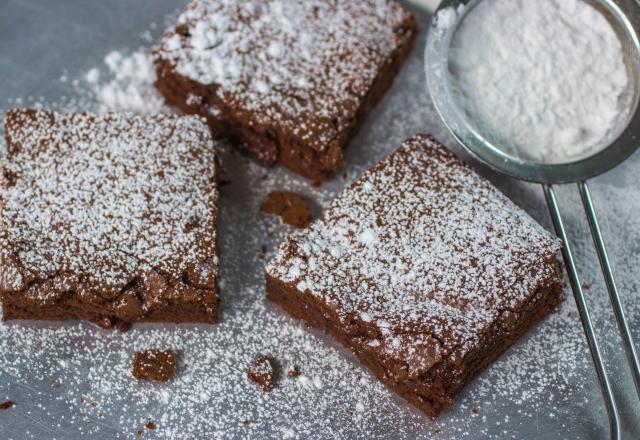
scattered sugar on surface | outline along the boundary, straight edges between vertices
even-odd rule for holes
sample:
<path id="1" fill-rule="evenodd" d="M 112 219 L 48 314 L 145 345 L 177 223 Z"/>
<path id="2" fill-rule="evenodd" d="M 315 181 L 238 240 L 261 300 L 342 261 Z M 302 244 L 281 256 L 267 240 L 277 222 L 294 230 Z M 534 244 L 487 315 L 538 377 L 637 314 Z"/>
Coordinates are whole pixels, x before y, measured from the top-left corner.
<path id="1" fill-rule="evenodd" d="M 155 78 L 155 72 L 151 57 L 147 51 L 140 49 L 129 54 L 118 51 L 112 51 L 105 56 L 104 60 L 112 79 L 103 83 L 99 83 L 99 71 L 94 68 L 90 69 L 85 77 L 97 97 L 102 112 L 111 111 L 131 111 L 141 113 L 153 113 L 161 111 L 164 106 L 163 99 L 153 86 L 153 82 Z"/>
<path id="2" fill-rule="evenodd" d="M 80 434 L 92 438 L 139 438 L 135 435 L 152 417 L 158 428 L 143 434 L 148 439 L 234 438 L 283 438 L 389 438 L 390 430 L 395 438 L 471 439 L 478 438 L 600 438 L 606 435 L 606 419 L 570 293 L 560 312 L 546 319 L 461 393 L 450 411 L 433 422 L 396 397 L 331 340 L 307 329 L 265 301 L 261 269 L 276 244 L 294 230 L 259 212 L 259 202 L 272 190 L 289 190 L 304 194 L 316 202 L 316 216 L 338 193 L 342 187 L 407 137 L 419 131 L 429 131 L 456 148 L 440 122 L 425 91 L 422 61 L 424 35 L 390 93 L 373 113 L 347 153 L 349 162 L 344 175 L 317 188 L 279 168 L 271 172 L 232 149 L 227 151 L 223 174 L 232 182 L 221 189 L 220 235 L 222 256 L 221 323 L 215 326 L 135 325 L 129 333 L 106 332 L 84 323 L 0 323 L 0 395 L 17 402 L 10 416 L 26 420 L 20 437 L 64 439 Z M 640 275 L 636 269 L 640 248 L 629 243 L 629 236 L 640 230 L 640 185 L 636 172 L 640 157 L 636 156 L 618 170 L 596 180 L 591 187 L 630 322 L 640 323 Z M 608 367 L 612 370 L 616 389 L 632 389 L 615 336 L 615 327 L 598 269 L 575 188 L 558 188 L 584 281 L 593 284 L 587 294 Z M 130 377 L 131 357 L 133 351 L 169 346 L 177 350 L 182 363 L 173 381 L 163 385 L 136 382 Z M 246 368 L 257 355 L 268 350 L 285 366 L 298 364 L 303 374 L 295 379 L 284 378 L 268 396 L 246 380 Z M 534 186 L 496 177 L 480 169 L 521 206 L 549 227 L 542 193 Z M 91 88 L 82 82 L 87 70 L 77 73 L 78 95 L 61 102 L 43 102 L 48 107 L 81 110 L 101 105 Z M 633 394 L 626 394 L 624 413 L 640 413 Z M 36 96 L 8 102 L 4 107 L 43 103 Z M 266 259 L 258 256 L 262 244 L 269 248 Z M 312 377 L 320 377 L 323 387 L 315 388 Z M 631 332 L 640 339 L 640 329 L 634 324 Z M 100 81 L 104 79 L 102 63 Z"/>

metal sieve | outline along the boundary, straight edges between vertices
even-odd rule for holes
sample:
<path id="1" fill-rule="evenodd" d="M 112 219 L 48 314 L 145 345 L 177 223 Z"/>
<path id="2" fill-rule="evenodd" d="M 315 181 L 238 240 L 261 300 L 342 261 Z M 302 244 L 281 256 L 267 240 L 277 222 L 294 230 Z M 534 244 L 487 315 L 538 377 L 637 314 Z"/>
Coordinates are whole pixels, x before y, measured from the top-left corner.
<path id="1" fill-rule="evenodd" d="M 563 244 L 562 253 L 577 307 L 599 382 L 600 387 L 608 414 L 611 438 L 620 439 L 620 424 L 619 413 L 598 345 L 556 196 L 553 184 L 576 183 L 580 194 L 614 313 L 637 393 L 640 398 L 640 364 L 624 313 L 589 190 L 587 180 L 613 168 L 629 157 L 640 145 L 640 4 L 634 0 L 585 0 L 601 12 L 613 27 L 622 43 L 625 62 L 632 84 L 628 99 L 630 111 L 628 117 L 597 152 L 588 157 L 567 163 L 553 164 L 539 163 L 507 153 L 507 149 L 491 142 L 479 132 L 458 105 L 449 80 L 449 51 L 453 35 L 461 21 L 481 0 L 443 0 L 433 17 L 446 8 L 454 8 L 457 12 L 455 20 L 446 27 L 432 25 L 429 31 L 425 56 L 428 86 L 435 106 L 444 123 L 463 147 L 479 160 L 499 172 L 516 178 L 542 184 L 554 227 Z"/>

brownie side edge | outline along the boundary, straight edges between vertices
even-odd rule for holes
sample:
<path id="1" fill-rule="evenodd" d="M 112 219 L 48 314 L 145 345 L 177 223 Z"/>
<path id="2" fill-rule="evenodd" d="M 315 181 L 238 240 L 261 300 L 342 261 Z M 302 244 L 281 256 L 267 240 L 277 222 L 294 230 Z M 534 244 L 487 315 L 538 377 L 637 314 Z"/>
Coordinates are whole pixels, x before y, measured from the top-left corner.
<path id="1" fill-rule="evenodd" d="M 312 296 L 299 291 L 293 283 L 285 283 L 265 273 L 267 298 L 281 307 L 294 318 L 300 319 L 332 336 L 355 353 L 359 360 L 371 370 L 376 377 L 401 396 L 430 416 L 434 417 L 449 407 L 453 401 L 453 396 L 466 384 L 479 374 L 501 355 L 531 327 L 550 313 L 556 310 L 563 297 L 563 287 L 557 276 L 550 276 L 531 296 L 516 315 L 511 314 L 508 319 L 500 319 L 475 348 L 466 355 L 460 367 L 456 367 L 453 353 L 431 368 L 425 376 L 415 380 L 394 380 L 380 358 L 363 344 L 358 342 L 358 332 L 365 333 L 367 329 L 344 329 L 340 324 L 334 311 Z M 554 265 L 556 274 L 560 272 L 559 265 L 555 259 L 544 263 Z"/>
<path id="2" fill-rule="evenodd" d="M 218 322 L 217 312 L 218 308 L 216 292 L 216 305 L 209 304 L 209 310 L 200 305 L 189 304 L 178 306 L 173 305 L 155 311 L 137 319 L 127 319 L 114 314 L 111 309 L 94 306 L 78 307 L 63 303 L 43 305 L 33 305 L 25 306 L 14 300 L 8 295 L 3 298 L 2 308 L 4 321 L 13 320 L 35 320 L 58 321 L 73 319 L 78 319 L 92 322 L 104 328 L 116 328 L 122 324 L 128 325 L 134 322 L 158 322 L 181 323 L 199 323 L 214 324 Z"/>

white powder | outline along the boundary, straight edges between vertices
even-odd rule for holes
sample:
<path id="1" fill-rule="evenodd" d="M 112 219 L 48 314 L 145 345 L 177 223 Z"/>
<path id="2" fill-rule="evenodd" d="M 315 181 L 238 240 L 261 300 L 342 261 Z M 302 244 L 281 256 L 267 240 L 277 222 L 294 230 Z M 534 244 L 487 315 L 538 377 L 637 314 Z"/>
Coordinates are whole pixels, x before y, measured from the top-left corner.
<path id="1" fill-rule="evenodd" d="M 127 111 L 142 114 L 165 113 L 169 111 L 165 105 L 163 99 L 153 85 L 156 76 L 151 56 L 147 50 L 140 49 L 131 53 L 116 51 L 109 52 L 103 60 L 108 70 L 107 74 L 108 80 L 100 82 L 102 76 L 99 67 L 93 67 L 84 75 L 84 79 L 88 84 L 98 103 L 98 112 L 120 112 Z"/>
<path id="2" fill-rule="evenodd" d="M 624 64 L 621 43 L 611 25 L 596 9 L 581 0 L 485 0 L 467 14 L 453 36 L 450 63 L 454 89 L 477 129 L 490 140 L 511 153 L 530 160 L 547 163 L 567 162 L 593 154 L 616 134 L 627 115 L 626 96 L 630 81 Z M 441 22 L 450 23 L 450 16 Z"/>
<path id="3" fill-rule="evenodd" d="M 87 72 L 84 77 L 87 82 L 91 84 L 96 84 L 98 81 L 100 76 L 100 72 L 98 68 L 94 67 L 87 71 Z"/>

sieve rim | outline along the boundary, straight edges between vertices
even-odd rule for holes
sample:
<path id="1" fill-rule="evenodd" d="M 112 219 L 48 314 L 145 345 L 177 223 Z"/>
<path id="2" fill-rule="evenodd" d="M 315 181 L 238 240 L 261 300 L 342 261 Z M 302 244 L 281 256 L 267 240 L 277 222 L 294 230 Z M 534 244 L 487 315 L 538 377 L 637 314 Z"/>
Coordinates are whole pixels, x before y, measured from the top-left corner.
<path id="1" fill-rule="evenodd" d="M 634 153 L 640 146 L 640 4 L 633 0 L 588 0 L 589 3 L 598 5 L 607 11 L 607 18 L 617 29 L 617 34 L 626 36 L 626 40 L 621 40 L 624 49 L 633 52 L 629 55 L 633 61 L 631 68 L 632 76 L 631 80 L 635 82 L 633 101 L 626 124 L 608 145 L 585 157 L 562 163 L 542 163 L 512 155 L 491 142 L 475 129 L 458 104 L 452 93 L 448 79 L 449 51 L 452 37 L 463 18 L 480 0 L 443 0 L 433 14 L 425 51 L 425 69 L 429 91 L 436 110 L 447 128 L 460 144 L 475 158 L 501 173 L 523 180 L 547 184 L 583 181 L 601 174 L 617 166 Z M 445 29 L 434 26 L 434 21 L 440 11 L 446 8 L 457 8 L 464 5 L 464 10 L 456 15 L 455 23 Z"/>

